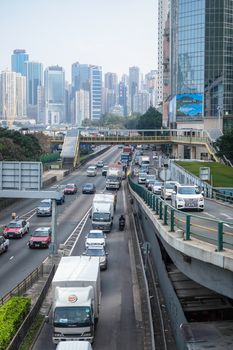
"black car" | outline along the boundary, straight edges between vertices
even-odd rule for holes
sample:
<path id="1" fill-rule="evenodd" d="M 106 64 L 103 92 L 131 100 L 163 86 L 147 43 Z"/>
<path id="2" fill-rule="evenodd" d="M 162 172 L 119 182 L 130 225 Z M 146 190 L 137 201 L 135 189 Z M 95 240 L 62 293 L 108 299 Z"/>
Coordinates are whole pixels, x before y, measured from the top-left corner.
<path id="1" fill-rule="evenodd" d="M 103 165 L 102 172 L 102 176 L 106 176 L 107 175 L 108 167 L 106 164 L 104 167 Z"/>
<path id="2" fill-rule="evenodd" d="M 94 184 L 92 183 L 87 183 L 83 185 L 82 189 L 82 193 L 85 194 L 94 194 L 96 189 Z"/>

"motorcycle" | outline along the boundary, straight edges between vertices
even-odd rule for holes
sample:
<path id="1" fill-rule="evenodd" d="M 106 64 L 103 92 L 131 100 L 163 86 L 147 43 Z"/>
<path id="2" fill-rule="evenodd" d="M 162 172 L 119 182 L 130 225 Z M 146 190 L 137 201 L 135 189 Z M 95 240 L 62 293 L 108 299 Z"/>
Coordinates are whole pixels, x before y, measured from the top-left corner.
<path id="1" fill-rule="evenodd" d="M 119 230 L 122 231 L 124 230 L 125 226 L 125 221 L 123 220 L 121 221 L 119 221 Z"/>

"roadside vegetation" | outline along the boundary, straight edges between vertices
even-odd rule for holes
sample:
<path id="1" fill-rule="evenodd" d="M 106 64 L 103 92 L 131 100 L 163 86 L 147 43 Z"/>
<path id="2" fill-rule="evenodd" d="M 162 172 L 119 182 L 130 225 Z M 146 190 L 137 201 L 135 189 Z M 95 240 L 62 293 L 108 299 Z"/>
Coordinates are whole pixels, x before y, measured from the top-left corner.
<path id="1" fill-rule="evenodd" d="M 227 166 L 220 163 L 212 162 L 190 162 L 178 161 L 177 164 L 179 165 L 189 172 L 199 177 L 199 171 L 200 167 L 210 167 L 210 171 L 212 176 L 212 185 L 215 187 L 233 187 L 233 168 Z M 211 185 L 211 180 L 210 183 Z"/>
<path id="2" fill-rule="evenodd" d="M 222 136 L 216 141 L 216 145 L 219 149 L 219 151 L 217 154 L 217 155 L 222 157 L 224 154 L 228 160 L 229 159 L 233 164 L 233 129 L 231 129 Z"/>

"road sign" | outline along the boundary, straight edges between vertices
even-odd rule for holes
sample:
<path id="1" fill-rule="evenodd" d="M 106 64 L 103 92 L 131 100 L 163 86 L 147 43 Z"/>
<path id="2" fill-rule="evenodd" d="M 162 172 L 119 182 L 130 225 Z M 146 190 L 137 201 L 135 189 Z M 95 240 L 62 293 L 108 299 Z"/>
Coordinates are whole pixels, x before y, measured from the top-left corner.
<path id="1" fill-rule="evenodd" d="M 201 180 L 206 181 L 210 181 L 210 167 L 200 167 L 199 170 L 199 176 Z"/>
<path id="2" fill-rule="evenodd" d="M 11 161 L 2 161 L 0 164 L 0 190 L 14 190 L 23 191 L 27 190 L 34 191 L 40 191 L 42 184 L 42 179 L 43 167 L 41 162 L 27 162 L 21 161 L 23 162 Z"/>
<path id="3" fill-rule="evenodd" d="M 164 169 L 160 171 L 159 175 L 160 177 L 163 181 L 167 181 L 171 179 L 171 171 L 169 169 L 165 168 Z"/>

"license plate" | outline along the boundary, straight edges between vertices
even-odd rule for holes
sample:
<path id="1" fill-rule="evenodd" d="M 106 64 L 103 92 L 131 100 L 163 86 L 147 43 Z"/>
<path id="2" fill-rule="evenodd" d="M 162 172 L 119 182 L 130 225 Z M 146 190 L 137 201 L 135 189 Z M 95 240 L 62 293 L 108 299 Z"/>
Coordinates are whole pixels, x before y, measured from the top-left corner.
<path id="1" fill-rule="evenodd" d="M 40 247 L 40 244 L 36 244 L 33 246 L 37 247 Z"/>

